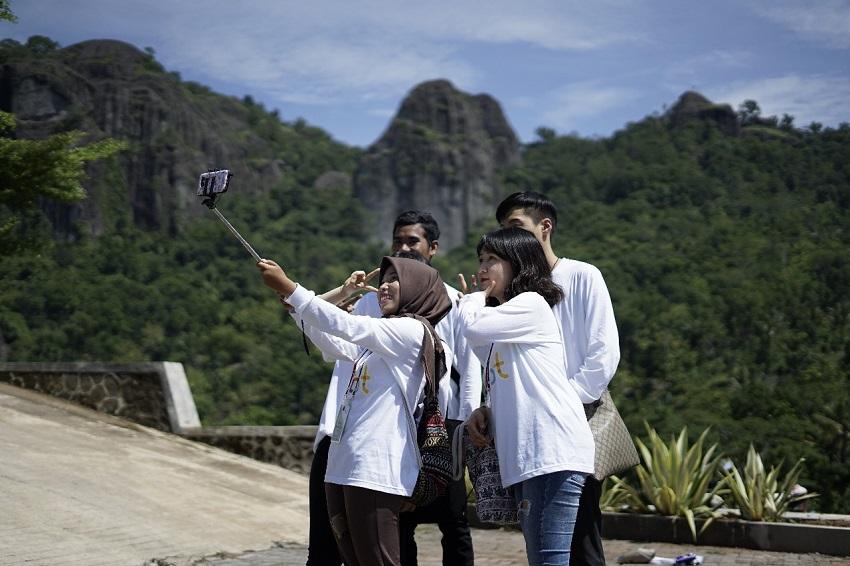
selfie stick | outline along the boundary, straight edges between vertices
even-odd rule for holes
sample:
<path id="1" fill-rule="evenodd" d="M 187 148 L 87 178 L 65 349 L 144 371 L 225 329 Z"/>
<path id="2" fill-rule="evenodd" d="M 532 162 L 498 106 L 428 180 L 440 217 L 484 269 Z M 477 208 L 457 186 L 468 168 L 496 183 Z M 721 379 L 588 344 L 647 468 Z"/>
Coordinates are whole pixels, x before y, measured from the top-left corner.
<path id="1" fill-rule="evenodd" d="M 202 196 L 206 197 L 201 203 L 213 211 L 249 253 L 257 263 L 262 259 L 252 247 L 241 235 L 215 206 L 215 200 L 218 195 L 225 191 L 231 175 L 229 172 L 223 171 L 226 174 L 223 186 L 219 185 L 217 189 L 212 189 L 212 181 L 210 184 L 210 190 L 204 190 Z M 222 172 L 211 172 L 201 176 L 201 186 L 206 189 L 204 178 L 210 175 Z M 199 188 L 199 194 L 203 190 Z"/>
<path id="2" fill-rule="evenodd" d="M 225 225 L 241 243 L 257 263 L 262 259 L 260 257 L 252 247 L 239 233 L 231 224 L 220 212 L 215 206 L 214 201 L 211 205 L 204 201 L 204 202 L 219 218 Z"/>

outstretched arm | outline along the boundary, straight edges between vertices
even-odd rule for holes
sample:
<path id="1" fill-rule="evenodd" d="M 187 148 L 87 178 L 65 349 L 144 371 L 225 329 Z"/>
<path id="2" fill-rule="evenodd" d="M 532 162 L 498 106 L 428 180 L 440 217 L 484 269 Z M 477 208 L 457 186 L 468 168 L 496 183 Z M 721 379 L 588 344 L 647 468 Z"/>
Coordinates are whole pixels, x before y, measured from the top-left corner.
<path id="1" fill-rule="evenodd" d="M 325 301 L 318 299 L 313 292 L 299 286 L 289 278 L 279 265 L 269 260 L 261 260 L 257 265 L 261 272 L 265 284 L 279 293 L 287 296 L 287 301 L 295 310 L 305 324 L 386 357 L 398 357 L 416 355 L 421 344 L 425 329 L 421 323 L 411 318 L 377 319 L 366 316 L 353 316 Z"/>
<path id="2" fill-rule="evenodd" d="M 468 343 L 474 348 L 494 342 L 527 343 L 537 343 L 551 341 L 554 336 L 540 323 L 546 315 L 551 316 L 551 312 L 542 297 L 535 293 L 524 293 L 497 307 L 486 307 L 486 292 L 476 292 L 464 296 L 459 305 L 459 320 Z"/>
<path id="3" fill-rule="evenodd" d="M 375 287 L 369 285 L 369 281 L 375 277 L 380 271 L 380 267 L 367 274 L 363 271 L 353 271 L 342 285 L 318 296 L 322 299 L 333 304 L 337 304 L 347 299 L 352 295 L 360 291 L 378 291 Z"/>

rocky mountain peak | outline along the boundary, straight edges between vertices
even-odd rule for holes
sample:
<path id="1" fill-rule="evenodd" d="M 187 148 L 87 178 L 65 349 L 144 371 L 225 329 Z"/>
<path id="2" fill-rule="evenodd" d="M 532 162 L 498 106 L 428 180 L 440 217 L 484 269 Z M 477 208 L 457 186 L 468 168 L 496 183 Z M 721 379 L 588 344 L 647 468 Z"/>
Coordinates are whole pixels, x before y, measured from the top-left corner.
<path id="1" fill-rule="evenodd" d="M 520 146 L 497 101 L 488 95 L 470 95 L 459 90 L 447 80 L 433 80 L 421 84 L 412 89 L 403 101 L 398 112 L 383 135 L 363 156 L 354 178 L 354 189 L 357 196 L 375 216 L 373 236 L 387 243 L 391 240 L 391 230 L 395 217 L 404 210 L 419 209 L 432 212 L 441 226 L 440 244 L 447 249 L 464 243 L 466 235 L 476 222 L 492 215 L 501 193 L 498 178 L 500 168 L 518 163 L 520 159 Z"/>
<path id="2" fill-rule="evenodd" d="M 120 177 L 116 186 L 100 191 L 89 187 L 89 199 L 73 205 L 50 204 L 48 212 L 58 236 L 72 236 L 74 224 L 83 224 L 94 236 L 101 232 L 106 222 L 104 215 L 107 192 L 115 193 L 121 186 L 127 192 L 117 198 L 127 204 L 134 225 L 148 229 L 175 232 L 183 218 L 204 214 L 194 194 L 199 173 L 211 168 L 227 167 L 240 171 L 240 185 L 248 190 L 265 191 L 281 177 L 274 159 L 260 160 L 269 154 L 268 146 L 249 131 L 245 107 L 237 100 L 213 95 L 206 90 L 181 82 L 178 77 L 166 72 L 152 56 L 127 43 L 113 40 L 91 40 L 72 45 L 42 57 L 16 56 L 0 66 L 0 109 L 14 113 L 17 119 L 16 136 L 23 138 L 39 138 L 70 129 L 86 131 L 92 139 L 107 136 L 132 142 L 131 149 L 119 156 Z M 104 178 L 101 163 L 91 172 L 93 179 Z"/>
<path id="3" fill-rule="evenodd" d="M 88 77 L 99 79 L 133 79 L 138 73 L 139 69 L 151 64 L 152 57 L 130 44 L 117 40 L 102 39 L 85 41 L 69 46 L 63 50 L 64 59 L 79 72 Z"/>
<path id="4" fill-rule="evenodd" d="M 694 121 L 706 121 L 715 123 L 719 129 L 728 135 L 739 135 L 740 127 L 736 113 L 728 104 L 718 104 L 714 103 L 700 93 L 693 91 L 685 91 L 667 113 L 672 127 L 679 127 Z"/>

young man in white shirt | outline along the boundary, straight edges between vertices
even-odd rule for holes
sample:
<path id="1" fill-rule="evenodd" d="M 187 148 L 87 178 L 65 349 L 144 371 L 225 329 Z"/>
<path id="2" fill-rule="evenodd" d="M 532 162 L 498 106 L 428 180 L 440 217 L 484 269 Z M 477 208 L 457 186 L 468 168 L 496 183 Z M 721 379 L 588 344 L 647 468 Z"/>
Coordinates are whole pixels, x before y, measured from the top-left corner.
<path id="1" fill-rule="evenodd" d="M 552 279 L 563 289 L 564 299 L 552 308 L 561 327 L 567 362 L 568 379 L 584 404 L 591 403 L 599 399 L 613 377 L 620 358 L 619 339 L 609 292 L 600 271 L 591 264 L 557 256 L 552 249 L 552 237 L 557 225 L 557 211 L 551 200 L 539 193 L 529 191 L 514 193 L 505 198 L 497 208 L 496 219 L 502 227 L 516 226 L 533 233 L 541 244 L 552 271 Z M 602 516 L 600 506 L 601 482 L 589 475 L 583 490 L 571 548 L 571 565 L 604 565 L 605 561 L 602 545 Z"/>
<path id="2" fill-rule="evenodd" d="M 351 363 L 336 362 L 314 446 L 315 453 L 310 476 L 310 511 L 311 519 L 307 566 L 340 565 L 328 519 L 323 487 L 329 445 L 335 417 L 345 384 L 351 371 Z M 452 483 L 448 494 L 426 507 L 402 514 L 400 522 L 401 562 L 404 566 L 416 566 L 417 552 L 414 536 L 415 527 L 421 523 L 437 523 L 442 533 L 443 565 L 471 566 L 473 562 L 473 547 L 466 514 L 466 492 L 464 480 Z M 480 365 L 457 328 L 457 309 L 453 308 L 435 328 L 452 353 L 452 376 L 441 380 L 438 399 L 450 432 L 480 405 L 482 385 Z M 416 210 L 403 212 L 396 218 L 393 229 L 392 252 L 411 252 L 419 254 L 428 262 L 438 253 L 439 226 L 431 214 Z M 353 314 L 381 317 L 375 294 L 370 292 L 357 302 Z M 453 300 L 459 292 L 446 284 L 446 291 Z"/>

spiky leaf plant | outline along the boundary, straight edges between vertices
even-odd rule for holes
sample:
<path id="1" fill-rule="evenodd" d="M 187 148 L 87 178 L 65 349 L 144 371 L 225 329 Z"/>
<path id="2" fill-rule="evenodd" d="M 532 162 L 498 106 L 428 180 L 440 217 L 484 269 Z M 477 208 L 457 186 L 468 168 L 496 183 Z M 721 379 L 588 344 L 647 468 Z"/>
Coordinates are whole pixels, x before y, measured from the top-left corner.
<path id="1" fill-rule="evenodd" d="M 629 495 L 626 490 L 622 488 L 620 484 L 621 480 L 617 475 L 608 476 L 603 482 L 602 487 L 602 492 L 600 500 L 600 508 L 604 510 L 617 512 L 629 507 Z"/>
<path id="2" fill-rule="evenodd" d="M 685 517 L 695 542 L 697 538 L 695 518 L 706 519 L 700 531 L 704 531 L 714 520 L 723 514 L 717 507 L 715 496 L 724 493 L 725 479 L 721 479 L 711 488 L 711 483 L 718 475 L 721 456 L 715 454 L 716 444 L 704 451 L 705 439 L 709 430 L 705 429 L 694 444 L 689 446 L 686 427 L 667 443 L 647 424 L 649 441 L 648 446 L 639 439 L 634 438 L 643 462 L 636 468 L 639 487 L 632 486 L 624 479 L 614 478 L 611 498 L 622 498 L 630 508 L 638 512 Z"/>
<path id="3" fill-rule="evenodd" d="M 780 479 L 782 463 L 766 472 L 760 455 L 751 444 L 748 450 L 743 477 L 735 465 L 726 475 L 726 482 L 743 519 L 768 522 L 779 521 L 791 505 L 800 501 L 817 497 L 818 493 L 810 493 L 799 495 L 791 495 L 802 470 L 804 459 L 800 458 L 784 477 Z"/>

